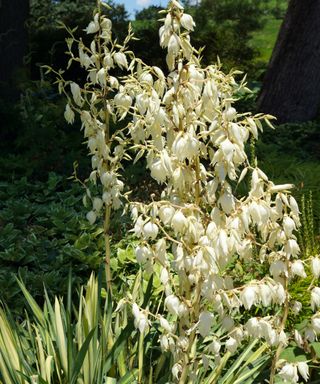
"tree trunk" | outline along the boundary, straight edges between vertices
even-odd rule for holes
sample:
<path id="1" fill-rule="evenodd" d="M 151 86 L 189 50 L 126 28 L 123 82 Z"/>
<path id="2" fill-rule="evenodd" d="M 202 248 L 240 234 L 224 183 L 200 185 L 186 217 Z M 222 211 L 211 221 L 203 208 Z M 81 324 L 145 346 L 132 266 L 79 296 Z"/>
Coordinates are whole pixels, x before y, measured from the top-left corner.
<path id="1" fill-rule="evenodd" d="M 320 104 L 320 0 L 290 0 L 287 12 L 281 27 L 275 47 L 264 79 L 261 93 L 258 100 L 258 105 L 259 111 L 271 114 L 277 117 L 279 123 L 290 122 L 301 122 L 313 119 L 317 115 Z"/>
<path id="2" fill-rule="evenodd" d="M 25 23 L 29 14 L 29 0 L 0 0 L 0 82 L 1 88 L 5 89 L 5 96 L 11 96 L 15 97 L 17 93 L 15 85 L 16 85 L 17 81 L 14 77 L 18 68 L 20 68 L 23 64 L 23 58 L 27 51 L 28 41 Z"/>

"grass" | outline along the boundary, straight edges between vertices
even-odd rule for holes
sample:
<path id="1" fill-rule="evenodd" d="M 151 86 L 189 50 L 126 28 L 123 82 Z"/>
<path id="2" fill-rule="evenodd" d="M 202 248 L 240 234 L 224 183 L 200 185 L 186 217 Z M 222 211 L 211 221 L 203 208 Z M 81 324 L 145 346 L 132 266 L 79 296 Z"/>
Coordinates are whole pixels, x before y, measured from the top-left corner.
<path id="1" fill-rule="evenodd" d="M 251 42 L 252 46 L 260 52 L 260 55 L 258 59 L 264 62 L 268 62 L 271 56 L 273 49 L 278 33 L 282 20 L 273 18 L 267 20 L 265 25 L 263 29 L 254 33 Z"/>
<path id="2" fill-rule="evenodd" d="M 263 29 L 260 30 L 253 33 L 251 43 L 253 48 L 257 49 L 259 51 L 260 55 L 257 60 L 267 63 L 271 56 L 273 48 L 275 44 L 280 27 L 288 4 L 287 0 L 273 0 L 269 2 L 267 11 L 266 21 Z"/>

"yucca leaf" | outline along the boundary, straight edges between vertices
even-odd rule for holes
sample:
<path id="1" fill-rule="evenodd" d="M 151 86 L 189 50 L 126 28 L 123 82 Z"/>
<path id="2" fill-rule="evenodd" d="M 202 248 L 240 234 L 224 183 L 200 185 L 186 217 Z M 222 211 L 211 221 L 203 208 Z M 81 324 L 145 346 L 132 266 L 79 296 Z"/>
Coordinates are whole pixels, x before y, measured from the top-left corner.
<path id="1" fill-rule="evenodd" d="M 260 357 L 259 361 L 255 361 L 255 365 L 248 367 L 246 367 L 245 372 L 239 375 L 237 375 L 237 379 L 229 383 L 236 384 L 254 383 L 255 381 L 256 376 L 260 374 L 262 370 L 262 367 L 267 364 L 268 359 L 265 356 L 261 358 Z M 250 379 L 247 381 L 245 380 Z"/>
<path id="2" fill-rule="evenodd" d="M 36 350 L 38 351 L 37 355 L 37 359 L 40 367 L 40 373 L 42 377 L 46 378 L 46 365 L 45 354 L 42 341 L 40 336 L 39 331 L 37 327 L 34 327 L 36 334 Z"/>
<path id="3" fill-rule="evenodd" d="M 142 308 L 146 308 L 146 307 L 148 304 L 152 294 L 153 282 L 153 274 L 152 274 L 149 279 L 146 291 L 144 295 L 144 299 L 143 301 Z"/>
<path id="4" fill-rule="evenodd" d="M 117 384 L 133 384 L 137 383 L 137 379 L 136 381 L 137 375 L 137 369 L 136 369 L 131 372 L 129 372 L 119 380 Z"/>
<path id="5" fill-rule="evenodd" d="M 80 351 L 78 353 L 75 361 L 74 364 L 71 381 L 70 384 L 72 384 L 76 383 L 77 379 L 83 364 L 84 359 L 88 351 L 89 346 L 93 336 L 96 330 L 92 329 L 86 338 L 84 342 L 81 347 Z"/>
<path id="6" fill-rule="evenodd" d="M 17 282 L 31 309 L 33 313 L 37 319 L 39 323 L 44 324 L 44 320 L 45 321 L 43 312 L 32 296 L 26 288 L 23 282 L 16 278 Z"/>
<path id="7" fill-rule="evenodd" d="M 73 369 L 73 343 L 72 322 L 72 310 L 71 312 L 72 306 L 72 271 L 70 267 L 69 271 L 68 280 L 67 306 L 66 316 L 67 346 L 67 354 L 68 370 L 69 376 Z M 70 375 L 69 378 L 70 380 Z"/>
<path id="8" fill-rule="evenodd" d="M 117 380 L 115 378 L 111 377 L 105 377 L 105 379 L 104 383 L 107 384 L 117 384 Z"/>
<path id="9" fill-rule="evenodd" d="M 103 368 L 103 372 L 108 372 L 112 366 L 115 363 L 118 356 L 123 347 L 125 346 L 129 337 L 134 329 L 134 324 L 132 323 L 134 322 L 130 323 L 124 328 L 119 336 L 116 340 L 113 346 L 109 352 L 105 363 L 104 364 Z"/>
<path id="10" fill-rule="evenodd" d="M 221 384 L 225 384 L 232 383 L 239 367 L 241 367 L 244 361 L 248 356 L 258 341 L 258 339 L 256 339 L 251 342 L 248 346 L 237 358 L 234 363 L 223 376 L 221 381 Z"/>
<path id="11" fill-rule="evenodd" d="M 53 358 L 52 356 L 47 356 L 45 364 L 46 378 L 46 379 L 48 382 L 48 384 L 51 384 L 51 375 L 52 367 L 51 369 Z"/>
<path id="12" fill-rule="evenodd" d="M 55 316 L 56 336 L 56 340 L 58 348 L 60 354 L 59 358 L 60 358 L 61 365 L 63 368 L 65 376 L 68 377 L 68 363 L 67 344 L 66 335 L 62 317 L 61 312 L 60 304 L 58 299 L 56 297 L 55 299 Z"/>
<path id="13" fill-rule="evenodd" d="M 219 364 L 209 376 L 206 380 L 205 383 L 208 384 L 212 384 L 216 383 L 218 378 L 219 378 L 222 371 L 231 356 L 231 354 L 228 350 L 221 359 L 220 363 Z"/>
<path id="14" fill-rule="evenodd" d="M 22 382 L 19 378 L 16 373 L 17 371 L 22 369 L 21 364 L 19 352 L 19 344 L 17 343 L 15 331 L 14 326 L 10 323 L 3 310 L 0 308 L 0 352 L 2 365 L 4 368 L 4 374 L 10 377 L 9 383 L 13 380 L 14 383 L 20 383 Z"/>

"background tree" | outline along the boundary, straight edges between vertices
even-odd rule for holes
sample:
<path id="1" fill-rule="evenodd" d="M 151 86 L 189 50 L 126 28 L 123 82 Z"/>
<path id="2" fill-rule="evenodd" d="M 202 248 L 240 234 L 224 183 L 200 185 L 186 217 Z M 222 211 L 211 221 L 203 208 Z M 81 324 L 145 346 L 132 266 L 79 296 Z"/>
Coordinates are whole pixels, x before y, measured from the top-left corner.
<path id="1" fill-rule="evenodd" d="M 0 4 L 0 73 L 1 95 L 4 91 L 6 97 L 17 97 L 16 83 L 14 74 L 23 64 L 23 58 L 27 51 L 28 41 L 25 25 L 29 12 L 29 2 L 25 0 L 3 0 Z"/>
<path id="2" fill-rule="evenodd" d="M 261 93 L 258 102 L 259 110 L 276 116 L 279 123 L 290 122 L 302 122 L 315 118 L 318 112 L 320 104 L 320 26 L 319 22 L 320 16 L 320 2 L 316 0 L 307 0 L 303 2 L 296 0 L 291 0 L 284 20 L 280 30 L 276 44 L 265 76 Z"/>
<path id="3" fill-rule="evenodd" d="M 160 24 L 158 20 L 164 15 L 158 14 L 162 7 L 152 5 L 140 11 L 135 13 L 135 20 L 133 23 L 134 32 L 138 40 L 131 42 L 131 46 L 134 51 L 140 57 L 145 61 L 161 67 L 165 67 L 165 56 L 162 49 L 159 46 L 159 26 Z"/>
<path id="4" fill-rule="evenodd" d="M 88 24 L 92 17 L 92 11 L 96 5 L 96 0 L 62 0 L 58 1 L 46 0 L 31 0 L 30 5 L 30 11 L 29 26 L 32 66 L 32 79 L 39 79 L 39 65 L 43 64 L 47 65 L 49 64 L 56 68 L 61 68 L 66 67 L 66 57 L 64 53 L 66 46 L 65 40 L 68 36 L 65 29 L 59 27 L 59 21 L 72 28 L 77 27 L 76 36 L 80 35 L 82 31 Z M 128 14 L 123 4 L 117 4 L 112 0 L 107 2 L 112 9 L 104 8 L 104 12 L 112 20 L 114 33 L 121 38 L 127 34 Z"/>
<path id="5" fill-rule="evenodd" d="M 192 36 L 192 41 L 197 48 L 204 47 L 204 64 L 208 64 L 216 62 L 218 55 L 227 70 L 235 67 L 253 74 L 256 64 L 254 60 L 258 55 L 258 51 L 253 48 L 250 40 L 252 32 L 261 29 L 264 25 L 266 13 L 269 12 L 269 0 L 221 0 L 218 2 L 210 0 L 203 0 L 199 2 L 186 0 L 184 4 L 188 13 L 192 14 L 197 26 Z M 136 36 L 141 39 L 134 44 L 134 49 L 143 59 L 156 65 L 163 64 L 164 56 L 162 51 L 155 42 L 159 39 L 158 34 L 159 22 L 155 21 L 163 16 L 158 13 L 161 7 L 151 6 L 141 11 L 136 13 L 136 20 L 134 23 L 134 29 Z"/>
<path id="6" fill-rule="evenodd" d="M 259 53 L 252 46 L 250 41 L 252 32 L 259 30 L 264 26 L 266 13 L 269 11 L 269 0 L 223 0 L 219 1 L 203 0 L 196 5 L 190 5 L 195 3 L 187 0 L 188 11 L 193 14 L 196 23 L 198 27 L 192 37 L 195 45 L 199 47 L 204 46 L 204 62 L 208 64 L 216 61 L 218 55 L 227 70 L 236 67 L 252 74 L 255 65 L 254 60 Z"/>

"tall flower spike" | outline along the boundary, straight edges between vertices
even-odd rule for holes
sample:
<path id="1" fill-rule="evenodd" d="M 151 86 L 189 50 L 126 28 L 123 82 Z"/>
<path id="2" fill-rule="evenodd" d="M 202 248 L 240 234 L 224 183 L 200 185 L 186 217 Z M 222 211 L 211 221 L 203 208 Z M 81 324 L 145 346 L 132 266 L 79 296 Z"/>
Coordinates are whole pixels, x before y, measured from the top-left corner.
<path id="1" fill-rule="evenodd" d="M 290 336 L 286 334 L 285 326 L 289 305 L 288 287 L 294 277 L 304 278 L 306 273 L 299 257 L 299 247 L 294 233 L 299 226 L 299 209 L 293 197 L 287 195 L 292 184 L 274 185 L 260 168 L 250 166 L 245 149 L 251 137 L 257 138 L 264 120 L 269 121 L 270 117 L 262 115 L 238 114 L 234 106 L 235 94 L 242 86 L 238 86 L 234 78 L 235 73 L 225 74 L 215 64 L 202 69 L 196 49 L 192 47 L 189 36 L 195 25 L 191 16 L 186 14 L 179 1 L 171 1 L 159 31 L 160 45 L 167 50 L 167 62 L 170 73 L 166 78 L 162 71 L 139 62 L 136 78 L 127 80 L 122 92 L 133 99 L 128 111 L 133 117 L 129 127 L 132 138 L 139 150 L 138 156 L 145 152 L 148 169 L 162 190 L 160 200 L 133 205 L 136 219 L 135 234 L 141 243 L 137 248 L 138 260 L 146 260 L 139 251 L 146 241 L 153 257 L 144 264 L 159 277 L 165 295 L 163 316 L 177 333 L 171 342 L 174 362 L 174 375 L 180 383 L 186 382 L 195 368 L 193 355 L 203 337 L 214 337 L 224 351 L 228 350 L 232 353 L 238 350 L 246 337 L 242 329 L 244 325 L 236 315 L 242 305 L 249 314 L 257 306 L 262 306 L 266 316 L 247 322 L 247 334 L 264 340 L 273 348 L 282 349 Z M 257 274 L 257 281 L 240 282 L 233 265 L 238 262 L 245 269 L 248 262 L 254 269 L 262 262 L 266 264 L 267 276 Z M 227 343 L 217 341 L 220 337 L 213 333 L 214 325 L 230 336 Z M 249 186 L 248 194 L 240 197 L 235 186 L 245 181 Z M 312 292 L 312 305 L 314 309 L 319 307 L 318 293 L 315 287 Z M 161 344 L 165 351 L 169 349 L 167 334 L 162 334 Z M 297 374 L 289 367 L 283 370 L 283 375 Z M 316 258 L 312 263 L 314 274 L 318 275 Z M 280 316 L 277 306 L 284 308 Z"/>

